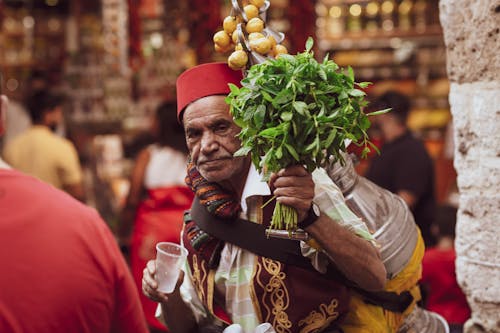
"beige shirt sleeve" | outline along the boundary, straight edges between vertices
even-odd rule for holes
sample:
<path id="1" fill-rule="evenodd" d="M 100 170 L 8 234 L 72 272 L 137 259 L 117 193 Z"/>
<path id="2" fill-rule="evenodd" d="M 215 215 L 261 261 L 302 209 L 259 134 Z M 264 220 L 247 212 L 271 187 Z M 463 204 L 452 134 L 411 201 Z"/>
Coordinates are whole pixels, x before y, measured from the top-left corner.
<path id="1" fill-rule="evenodd" d="M 5 144 L 2 151 L 1 152 L 1 158 L 2 156 L 6 163 L 12 163 L 13 156 L 13 152 L 10 144 Z"/>
<path id="2" fill-rule="evenodd" d="M 71 185 L 76 184 L 82 182 L 82 172 L 77 152 L 74 146 L 71 142 L 67 141 L 61 148 L 62 148 L 58 153 L 59 156 L 58 161 L 58 172 L 60 176 L 61 182 L 64 185 Z"/>

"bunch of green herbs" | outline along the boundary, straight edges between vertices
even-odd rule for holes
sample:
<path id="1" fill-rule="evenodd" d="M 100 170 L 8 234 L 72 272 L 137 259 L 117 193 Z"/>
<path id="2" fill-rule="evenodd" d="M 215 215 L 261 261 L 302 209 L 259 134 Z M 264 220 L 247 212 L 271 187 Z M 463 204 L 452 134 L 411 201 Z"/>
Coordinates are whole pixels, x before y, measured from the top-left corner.
<path id="1" fill-rule="evenodd" d="M 353 69 L 348 67 L 346 74 L 327 54 L 323 62 L 317 62 L 312 51 L 313 39 L 309 38 L 304 52 L 296 55 L 282 55 L 278 58 L 254 65 L 248 70 L 240 88 L 234 85 L 230 85 L 231 92 L 226 99 L 235 122 L 242 129 L 238 136 L 242 145 L 234 156 L 245 156 L 250 153 L 253 163 L 259 171 L 264 172 L 264 180 L 268 179 L 271 173 L 292 165 L 302 165 L 310 172 L 328 162 L 344 161 L 342 155 L 346 150 L 346 140 L 362 147 L 362 157 L 366 156 L 372 149 L 377 149 L 368 139 L 367 129 L 371 126 L 367 115 L 363 111 L 363 107 L 367 105 L 365 98 L 365 91 L 359 90 L 371 84 L 367 82 L 355 83 Z M 273 217 L 271 228 L 291 230 L 296 230 L 296 214 L 277 208 Z M 383 110 L 372 114 L 377 114 L 387 111 Z"/>

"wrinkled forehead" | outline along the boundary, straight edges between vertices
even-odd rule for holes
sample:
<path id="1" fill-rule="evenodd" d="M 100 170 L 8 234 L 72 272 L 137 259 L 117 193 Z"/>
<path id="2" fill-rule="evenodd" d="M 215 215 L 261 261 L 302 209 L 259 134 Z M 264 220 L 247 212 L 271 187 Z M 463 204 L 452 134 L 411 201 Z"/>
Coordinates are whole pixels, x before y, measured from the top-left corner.
<path id="1" fill-rule="evenodd" d="M 213 122 L 219 120 L 225 120 L 232 123 L 233 121 L 232 117 L 229 111 L 229 105 L 225 101 L 226 95 L 213 95 L 204 97 L 203 97 L 189 104 L 185 109 L 182 120 L 184 127 L 196 124 L 200 124 L 206 122 Z"/>

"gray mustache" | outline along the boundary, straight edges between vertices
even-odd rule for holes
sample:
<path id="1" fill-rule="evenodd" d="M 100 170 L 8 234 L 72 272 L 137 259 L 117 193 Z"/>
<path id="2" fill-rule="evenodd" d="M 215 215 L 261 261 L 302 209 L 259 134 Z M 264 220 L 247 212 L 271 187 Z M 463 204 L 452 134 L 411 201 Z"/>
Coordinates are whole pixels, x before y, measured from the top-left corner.
<path id="1" fill-rule="evenodd" d="M 198 158 L 198 164 L 200 164 L 213 161 L 222 160 L 226 160 L 231 159 L 234 157 L 230 155 L 227 156 L 219 156 L 215 158 L 213 158 L 207 159 L 209 158 L 203 159 Z"/>

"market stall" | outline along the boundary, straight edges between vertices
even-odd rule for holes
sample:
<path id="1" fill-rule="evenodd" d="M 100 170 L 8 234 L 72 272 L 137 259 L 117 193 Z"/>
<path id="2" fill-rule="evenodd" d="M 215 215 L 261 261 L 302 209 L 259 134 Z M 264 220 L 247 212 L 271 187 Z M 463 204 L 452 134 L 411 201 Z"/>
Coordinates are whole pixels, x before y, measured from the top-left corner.
<path id="1" fill-rule="evenodd" d="M 22 100 L 26 81 L 34 69 L 41 69 L 48 74 L 50 84 L 68 95 L 66 133 L 75 142 L 85 169 L 89 204 L 95 205 L 110 223 L 116 223 L 127 188 L 130 166 L 138 149 L 149 141 L 148 134 L 151 116 L 161 101 L 173 98 L 176 76 L 184 69 L 203 62 L 227 59 L 227 55 L 215 53 L 211 37 L 221 26 L 231 7 L 231 2 L 226 0 L 184 1 L 139 0 L 110 0 L 74 1 L 64 0 L 26 1 L 8 0 L 0 3 L 0 63 L 7 93 L 12 99 Z M 303 50 L 307 36 L 315 39 L 315 53 L 318 60 L 328 54 L 341 67 L 352 66 L 358 80 L 375 82 L 367 91 L 370 97 L 389 89 L 396 89 L 412 97 L 412 106 L 408 124 L 425 142 L 436 163 L 437 200 L 444 201 L 453 187 L 455 176 L 450 155 L 446 153 L 449 139 L 445 136 L 451 120 L 447 98 L 449 86 L 446 76 L 445 51 L 438 15 L 437 0 L 271 0 L 267 21 L 271 28 L 286 34 L 283 44 L 293 54 Z"/>

